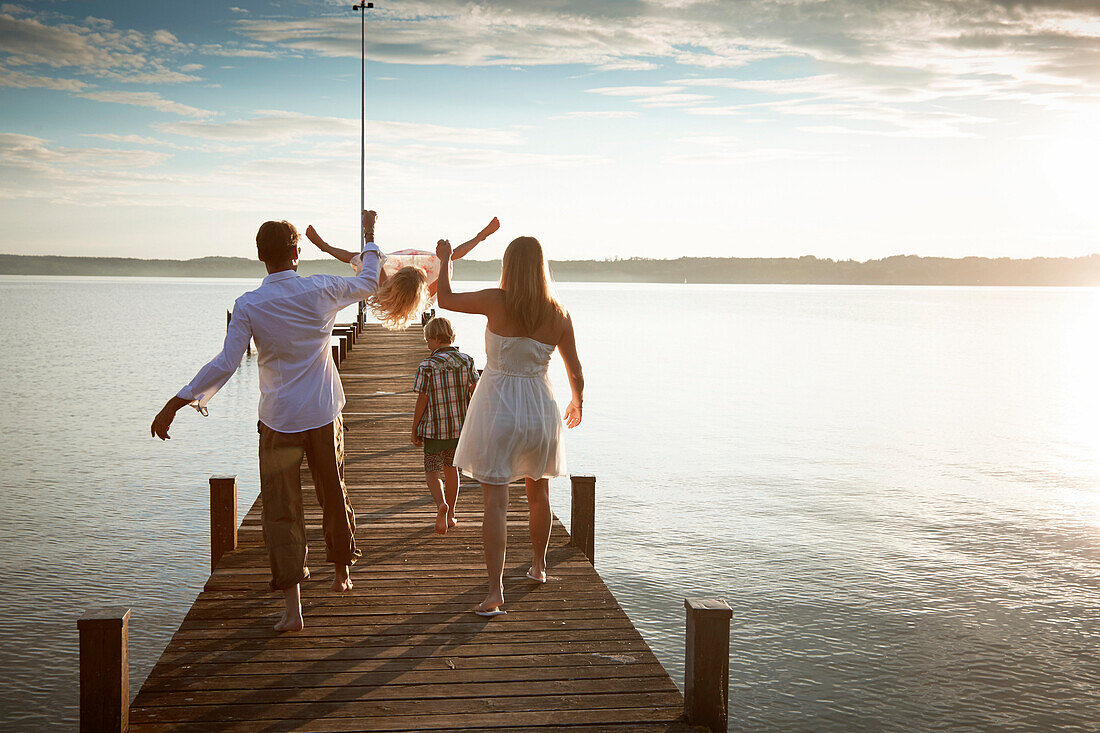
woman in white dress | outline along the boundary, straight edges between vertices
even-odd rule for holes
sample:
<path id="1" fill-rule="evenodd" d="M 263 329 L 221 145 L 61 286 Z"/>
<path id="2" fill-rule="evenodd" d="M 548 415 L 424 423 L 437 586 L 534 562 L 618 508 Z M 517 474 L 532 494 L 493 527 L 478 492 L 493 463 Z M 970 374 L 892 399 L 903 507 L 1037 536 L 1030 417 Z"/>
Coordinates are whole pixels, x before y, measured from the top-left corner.
<path id="1" fill-rule="evenodd" d="M 571 428 L 581 424 L 583 377 L 570 316 L 551 294 L 549 273 L 539 240 L 525 236 L 513 240 L 504 253 L 500 287 L 473 292 L 453 293 L 450 281 L 451 244 L 441 239 L 436 252 L 444 266 L 438 279 L 438 305 L 446 310 L 487 315 L 486 342 L 487 365 L 470 402 L 453 463 L 481 483 L 484 494 L 483 540 L 489 585 L 487 597 L 473 611 L 485 617 L 504 613 L 503 574 L 507 542 L 506 519 L 509 483 L 525 479 L 533 557 L 527 576 L 536 583 L 546 581 L 546 554 L 551 528 L 548 478 L 566 473 L 561 418 L 546 370 L 555 348 L 563 357 L 573 397 L 564 415 L 564 423 Z"/>

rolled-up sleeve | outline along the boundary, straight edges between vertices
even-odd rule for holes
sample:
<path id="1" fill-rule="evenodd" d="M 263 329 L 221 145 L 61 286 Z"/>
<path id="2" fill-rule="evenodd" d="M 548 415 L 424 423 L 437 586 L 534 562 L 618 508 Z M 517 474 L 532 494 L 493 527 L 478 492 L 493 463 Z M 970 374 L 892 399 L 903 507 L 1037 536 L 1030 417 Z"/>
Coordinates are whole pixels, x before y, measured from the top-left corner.
<path id="1" fill-rule="evenodd" d="M 360 254 L 353 257 L 350 263 L 355 273 L 355 277 L 337 277 L 333 286 L 333 294 L 342 307 L 364 299 L 377 289 L 380 271 L 386 257 L 374 242 L 366 242 Z"/>
<path id="2" fill-rule="evenodd" d="M 222 351 L 212 360 L 199 370 L 195 377 L 176 394 L 179 398 L 187 400 L 203 415 L 207 414 L 206 406 L 209 401 L 233 375 L 238 367 L 249 344 L 252 334 L 246 309 L 236 304 L 228 327 Z"/>

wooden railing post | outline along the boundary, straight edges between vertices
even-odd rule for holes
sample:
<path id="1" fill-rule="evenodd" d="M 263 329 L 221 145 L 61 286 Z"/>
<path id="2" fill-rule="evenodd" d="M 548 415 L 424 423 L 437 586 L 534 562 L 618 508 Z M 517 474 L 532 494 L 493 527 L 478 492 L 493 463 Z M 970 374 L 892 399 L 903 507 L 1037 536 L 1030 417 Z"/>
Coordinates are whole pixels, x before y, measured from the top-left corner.
<path id="1" fill-rule="evenodd" d="M 339 343 L 334 343 L 331 345 L 332 357 L 333 361 L 336 366 L 339 367 L 341 360 L 340 350 Z"/>
<path id="2" fill-rule="evenodd" d="M 80 733 L 125 733 L 129 726 L 128 629 L 130 609 L 125 607 L 106 607 L 85 612 L 78 622 L 79 645 Z"/>
<path id="3" fill-rule="evenodd" d="M 210 494 L 210 529 L 211 551 L 211 571 L 213 571 L 223 554 L 237 549 L 237 520 L 236 516 L 237 484 L 235 475 L 214 475 L 209 478 Z"/>
<path id="4" fill-rule="evenodd" d="M 359 303 L 357 315 L 357 326 L 359 331 L 362 332 L 365 327 L 365 311 L 366 307 L 364 301 L 360 301 Z"/>
<path id="5" fill-rule="evenodd" d="M 715 733 L 725 733 L 728 725 L 729 653 L 729 633 L 732 610 L 728 604 L 718 599 L 698 598 L 685 598 L 686 621 L 685 712 L 688 724 L 710 728 Z"/>
<path id="6" fill-rule="evenodd" d="M 595 508 L 595 477 L 584 475 L 571 475 L 571 502 L 570 543 L 580 549 L 594 564 L 594 530 Z"/>

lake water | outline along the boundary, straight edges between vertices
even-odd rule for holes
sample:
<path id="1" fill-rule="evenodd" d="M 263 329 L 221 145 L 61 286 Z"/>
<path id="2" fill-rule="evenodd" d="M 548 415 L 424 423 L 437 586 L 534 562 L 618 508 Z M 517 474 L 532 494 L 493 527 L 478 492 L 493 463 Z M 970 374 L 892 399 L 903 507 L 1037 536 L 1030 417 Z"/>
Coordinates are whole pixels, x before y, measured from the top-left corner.
<path id="1" fill-rule="evenodd" d="M 598 476 L 597 568 L 678 684 L 683 676 L 684 596 L 723 597 L 731 606 L 731 728 L 757 730 L 1100 730 L 1100 292 L 1090 289 L 947 288 L 560 284 L 558 293 L 574 315 L 587 382 L 584 425 L 567 435 L 570 471 Z M 256 281 L 4 277 L 0 279 L 0 381 L 3 460 L 0 476 L 0 551 L 10 572 L 0 596 L 0 729 L 72 729 L 76 719 L 76 620 L 86 606 L 131 605 L 131 690 L 135 693 L 208 575 L 208 475 L 238 474 L 242 514 L 258 492 L 255 453 L 256 363 L 250 358 L 212 403 L 209 419 L 181 411 L 168 444 L 150 439 L 147 428 L 155 412 L 221 345 L 226 307 Z M 456 315 L 460 346 L 485 362 L 480 319 Z M 568 521 L 568 486 L 558 481 L 552 491 L 556 508 Z M 559 359 L 551 369 L 563 405 L 569 396 Z"/>

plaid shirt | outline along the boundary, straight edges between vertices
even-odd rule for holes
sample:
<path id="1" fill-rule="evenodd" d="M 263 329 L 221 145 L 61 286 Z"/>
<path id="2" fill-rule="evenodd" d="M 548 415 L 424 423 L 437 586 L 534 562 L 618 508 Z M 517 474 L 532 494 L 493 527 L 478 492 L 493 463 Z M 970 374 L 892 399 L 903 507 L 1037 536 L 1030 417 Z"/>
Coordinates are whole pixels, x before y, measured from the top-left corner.
<path id="1" fill-rule="evenodd" d="M 470 399 L 471 388 L 477 382 L 478 376 L 472 357 L 459 351 L 454 346 L 437 349 L 419 365 L 414 382 L 414 391 L 428 395 L 427 407 L 417 430 L 419 437 L 435 439 L 454 439 L 459 437 Z"/>

